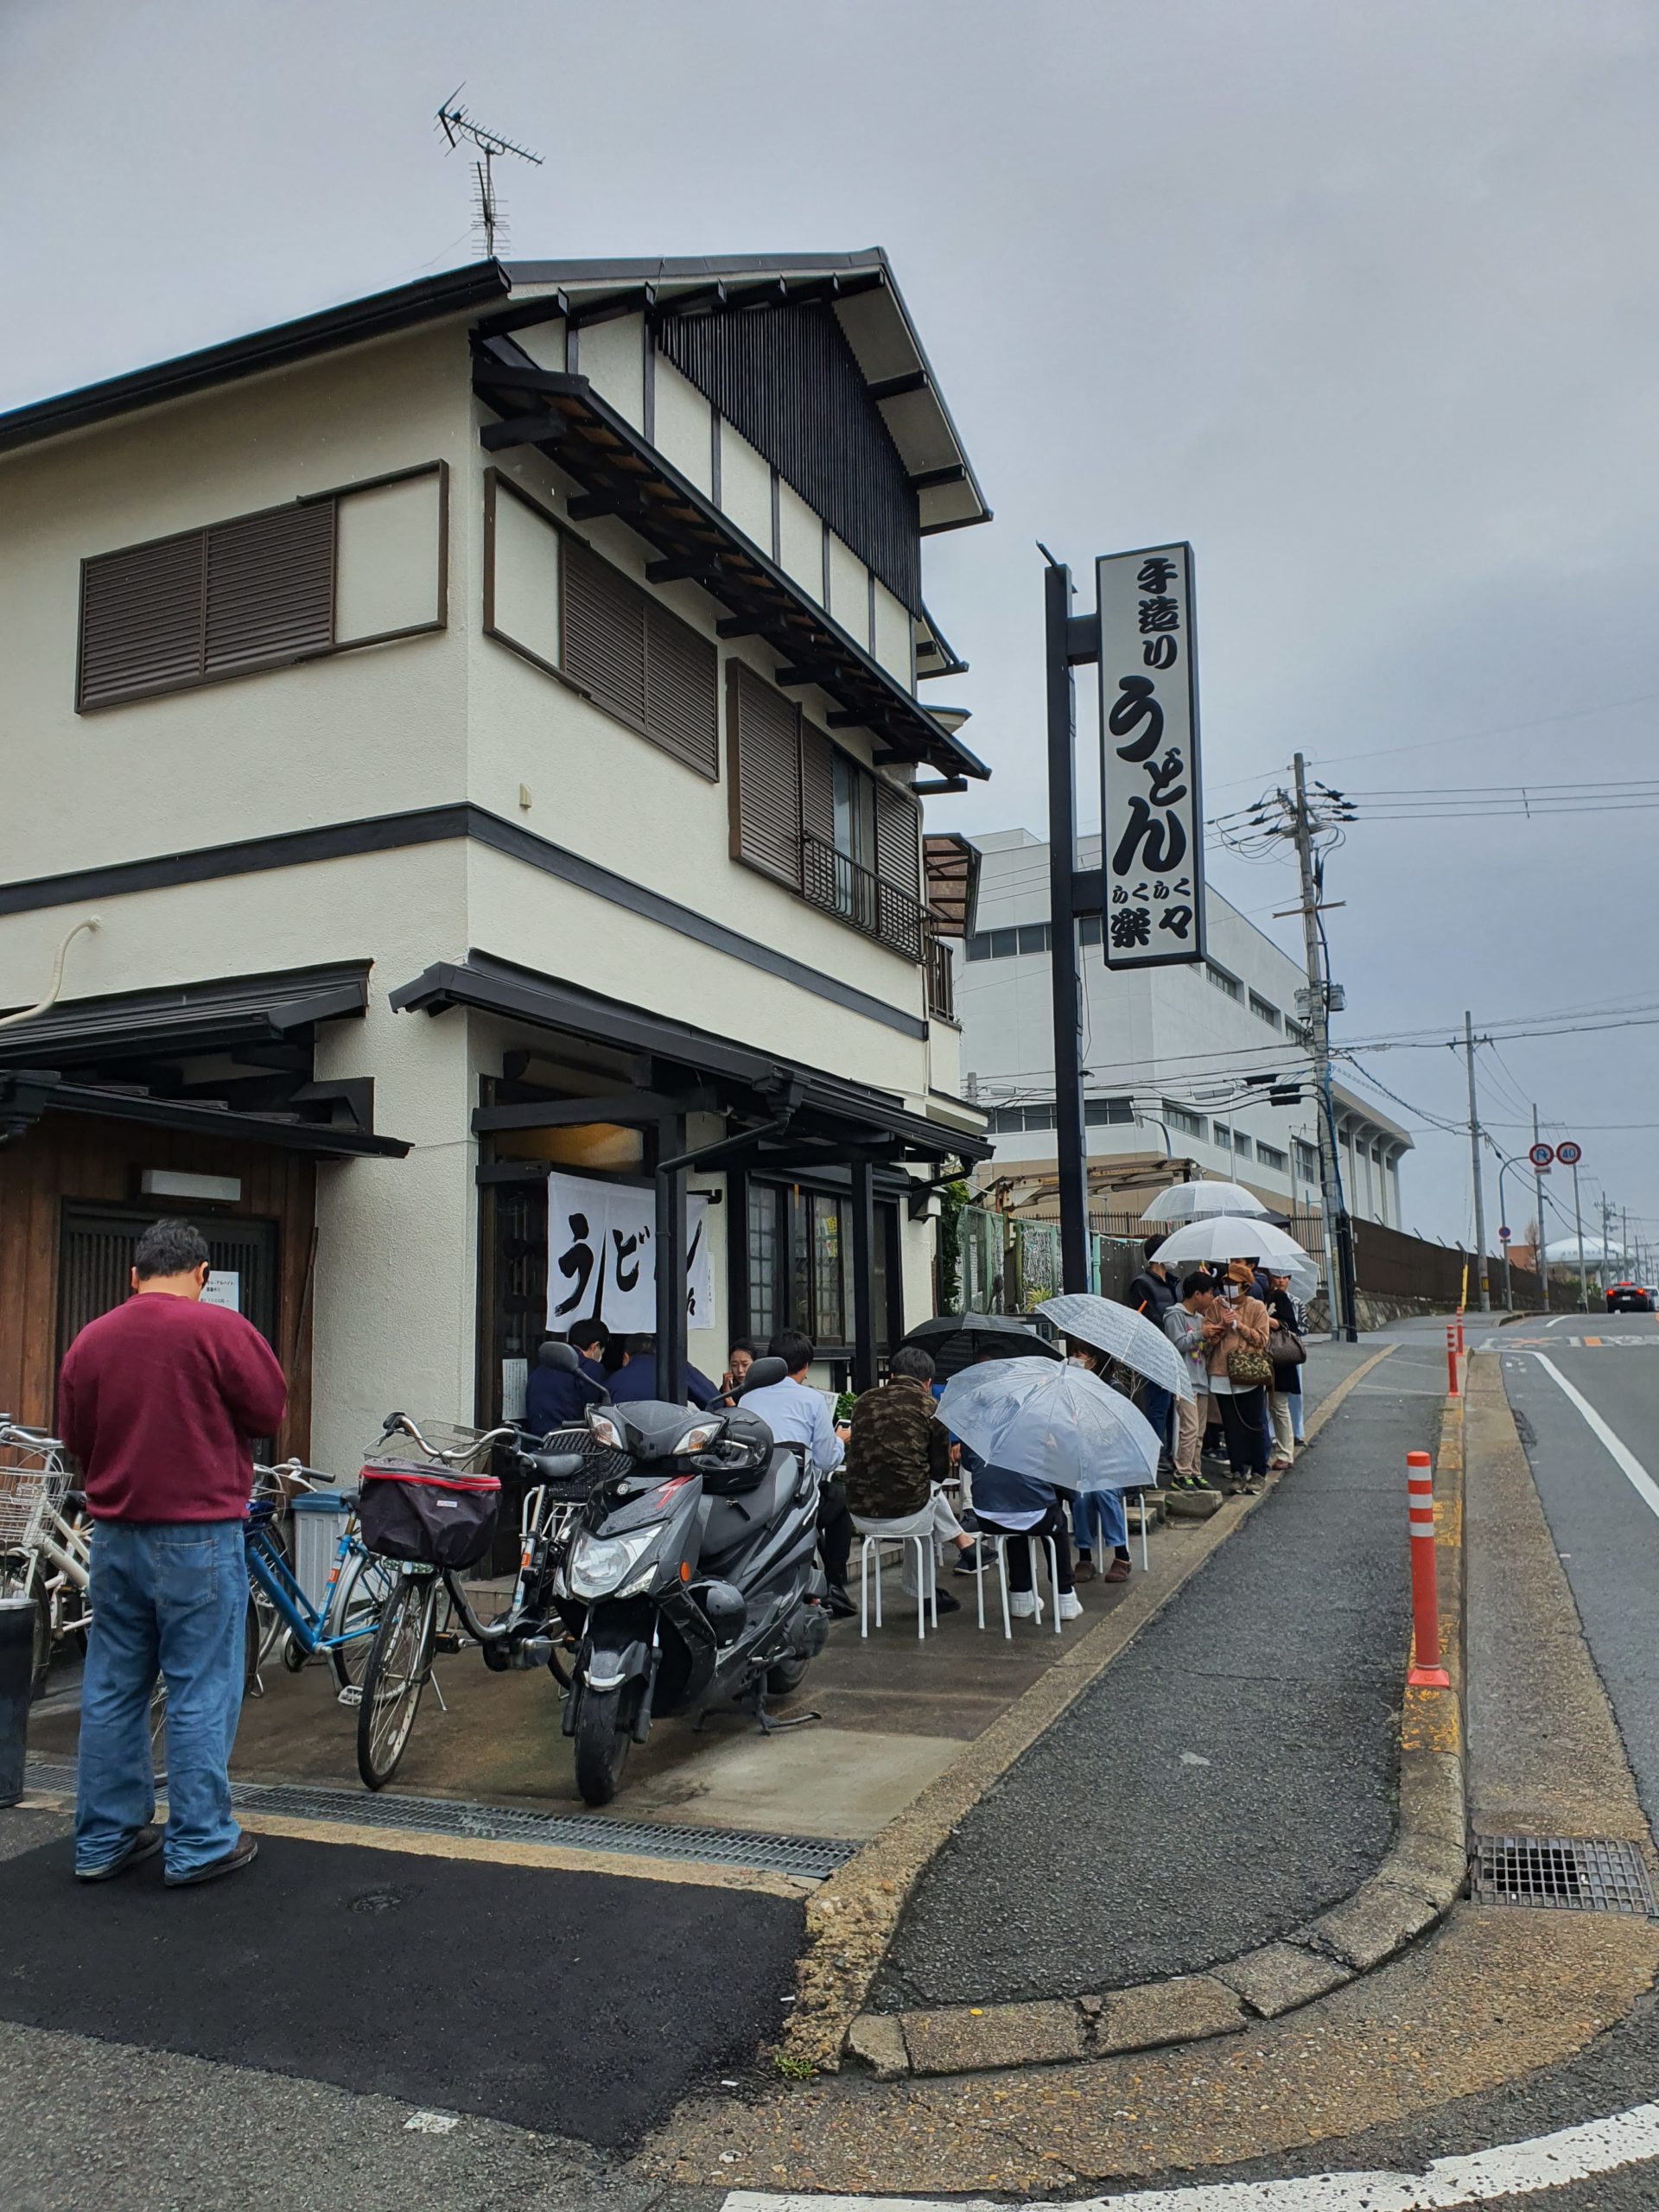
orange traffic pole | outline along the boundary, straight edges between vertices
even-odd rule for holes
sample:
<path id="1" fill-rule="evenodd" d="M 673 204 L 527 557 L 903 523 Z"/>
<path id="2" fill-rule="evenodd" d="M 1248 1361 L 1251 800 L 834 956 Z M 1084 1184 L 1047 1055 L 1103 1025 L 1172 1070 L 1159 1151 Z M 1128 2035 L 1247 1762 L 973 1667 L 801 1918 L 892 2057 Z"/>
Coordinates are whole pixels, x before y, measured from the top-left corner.
<path id="1" fill-rule="evenodd" d="M 1457 1351 L 1460 1358 L 1465 1353 L 1464 1310 L 1460 1307 L 1458 1312 L 1457 1321 Z"/>
<path id="2" fill-rule="evenodd" d="M 1431 1457 L 1427 1452 L 1414 1451 L 1408 1453 L 1408 1516 L 1414 1626 L 1414 1659 L 1407 1680 L 1411 1687 L 1450 1688 L 1450 1677 L 1440 1663 L 1437 1565 Z"/>
<path id="3" fill-rule="evenodd" d="M 1448 1367 L 1448 1395 L 1455 1397 L 1459 1395 L 1458 1357 L 1459 1351 L 1457 1330 L 1453 1325 L 1448 1325 L 1446 1330 L 1446 1346 Z"/>

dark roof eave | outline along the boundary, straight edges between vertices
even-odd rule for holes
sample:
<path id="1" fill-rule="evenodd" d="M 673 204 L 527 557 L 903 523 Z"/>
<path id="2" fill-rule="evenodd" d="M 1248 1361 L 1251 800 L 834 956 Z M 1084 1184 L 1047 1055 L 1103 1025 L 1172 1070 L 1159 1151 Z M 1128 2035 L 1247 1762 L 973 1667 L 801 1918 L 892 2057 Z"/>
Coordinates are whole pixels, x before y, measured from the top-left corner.
<path id="1" fill-rule="evenodd" d="M 12 1135 L 48 1111 L 67 1112 L 162 1128 L 198 1135 L 257 1142 L 328 1160 L 365 1157 L 404 1158 L 411 1148 L 410 1143 L 385 1135 L 330 1124 L 283 1120 L 185 1101 L 141 1096 L 62 1081 L 54 1071 L 16 1069 L 0 1073 L 0 1131 L 11 1117 Z"/>
<path id="2" fill-rule="evenodd" d="M 499 301 L 510 293 L 510 279 L 499 262 L 485 261 L 391 289 L 22 406 L 0 415 L 0 452 L 14 449 L 148 406 L 177 399 L 217 385 L 262 372 Z"/>

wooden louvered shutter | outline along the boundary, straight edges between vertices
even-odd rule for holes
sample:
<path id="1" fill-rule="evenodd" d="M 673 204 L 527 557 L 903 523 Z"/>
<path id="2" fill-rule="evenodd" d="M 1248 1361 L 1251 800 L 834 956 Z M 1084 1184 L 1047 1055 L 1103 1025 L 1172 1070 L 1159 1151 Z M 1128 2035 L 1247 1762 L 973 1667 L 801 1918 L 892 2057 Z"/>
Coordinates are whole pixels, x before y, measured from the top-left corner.
<path id="1" fill-rule="evenodd" d="M 801 883 L 801 791 L 799 717 L 797 707 L 739 661 L 728 663 L 728 706 L 731 854 L 798 889 Z"/>
<path id="2" fill-rule="evenodd" d="M 920 904 L 919 811 L 912 798 L 885 778 L 873 777 L 880 920 L 878 933 L 892 947 L 919 960 L 923 952 L 923 915 Z"/>
<path id="3" fill-rule="evenodd" d="M 333 644 L 334 584 L 334 502 L 323 499 L 212 527 L 205 533 L 207 572 L 203 673 L 210 677 L 326 648 Z"/>
<path id="4" fill-rule="evenodd" d="M 645 601 L 646 734 L 676 757 L 712 781 L 718 779 L 718 652 L 714 644 L 654 601 Z"/>
<path id="5" fill-rule="evenodd" d="M 563 672 L 599 704 L 642 733 L 646 729 L 645 596 L 629 580 L 575 538 L 564 540 L 560 565 Z"/>
<path id="6" fill-rule="evenodd" d="M 197 682 L 202 672 L 204 532 L 200 531 L 91 559 L 83 567 L 78 709 L 93 708 Z"/>

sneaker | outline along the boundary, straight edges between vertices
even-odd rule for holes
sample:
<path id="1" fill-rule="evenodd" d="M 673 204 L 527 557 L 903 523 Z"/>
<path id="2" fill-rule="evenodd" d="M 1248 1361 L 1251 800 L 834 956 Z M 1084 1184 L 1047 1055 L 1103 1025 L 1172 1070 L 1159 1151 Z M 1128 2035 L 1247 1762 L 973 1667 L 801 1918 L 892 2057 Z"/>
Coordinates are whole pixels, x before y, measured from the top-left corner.
<path id="1" fill-rule="evenodd" d="M 938 1587 L 934 1594 L 938 1614 L 953 1613 L 962 1609 L 962 1601 L 943 1587 Z"/>
<path id="2" fill-rule="evenodd" d="M 1096 1568 L 1091 1556 L 1087 1554 L 1080 1554 L 1074 1569 L 1074 1581 L 1077 1584 L 1087 1584 L 1096 1579 Z"/>
<path id="3" fill-rule="evenodd" d="M 76 1869 L 75 1878 L 83 1883 L 100 1882 L 111 1879 L 152 1856 L 162 1847 L 162 1832 L 160 1827 L 147 1825 L 139 1827 L 121 1851 L 103 1865 L 86 1870 Z"/>
<path id="4" fill-rule="evenodd" d="M 959 1551 L 954 1571 L 958 1575 L 975 1576 L 986 1570 L 992 1563 L 995 1555 L 987 1546 L 976 1542 L 973 1547 Z"/>
<path id="5" fill-rule="evenodd" d="M 1028 1592 L 1011 1592 L 1008 1596 L 1008 1606 L 1011 1618 L 1021 1619 L 1033 1618 L 1035 1615 L 1036 1603 L 1034 1593 Z"/>
<path id="6" fill-rule="evenodd" d="M 825 1606 L 831 1618 L 840 1619 L 855 1617 L 860 1610 L 844 1587 L 832 1584 L 828 1586 Z"/>
<path id="7" fill-rule="evenodd" d="M 1083 1616 L 1084 1609 L 1079 1600 L 1072 1592 L 1062 1592 L 1058 1599 L 1058 1616 L 1062 1622 L 1077 1619 Z M 1109 1573 L 1107 1579 L 1111 1579 Z"/>
<path id="8" fill-rule="evenodd" d="M 165 1886 L 181 1886 L 200 1885 L 240 1870 L 251 1863 L 257 1854 L 257 1841 L 252 1835 L 243 1834 L 232 1849 L 219 1858 L 181 1873 L 167 1872 L 164 1877 Z"/>

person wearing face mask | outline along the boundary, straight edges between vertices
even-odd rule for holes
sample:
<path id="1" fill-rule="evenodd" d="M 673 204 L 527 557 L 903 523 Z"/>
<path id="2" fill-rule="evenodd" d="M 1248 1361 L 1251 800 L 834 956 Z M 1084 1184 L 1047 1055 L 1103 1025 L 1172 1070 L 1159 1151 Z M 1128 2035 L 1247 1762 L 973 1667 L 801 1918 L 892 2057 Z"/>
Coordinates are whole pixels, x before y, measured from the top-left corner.
<path id="1" fill-rule="evenodd" d="M 1071 1511 L 1077 1553 L 1073 1581 L 1084 1584 L 1096 1578 L 1093 1544 L 1096 1528 L 1101 1536 L 1099 1579 L 1111 1583 L 1128 1580 L 1132 1570 L 1125 1508 L 1121 1491 L 1104 1488 L 1073 1493 Z M 1103 1378 L 1106 1359 L 1092 1347 L 1068 1338 L 1067 1353 L 1069 1361 Z"/>
<path id="2" fill-rule="evenodd" d="M 1209 1348 L 1209 1387 L 1222 1417 L 1234 1485 L 1251 1491 L 1264 1479 L 1268 1470 L 1269 1433 L 1267 1397 L 1274 1371 L 1266 1352 L 1272 1324 L 1266 1306 L 1254 1294 L 1255 1261 L 1240 1258 L 1228 1265 L 1220 1294 L 1204 1325 L 1204 1338 Z"/>

